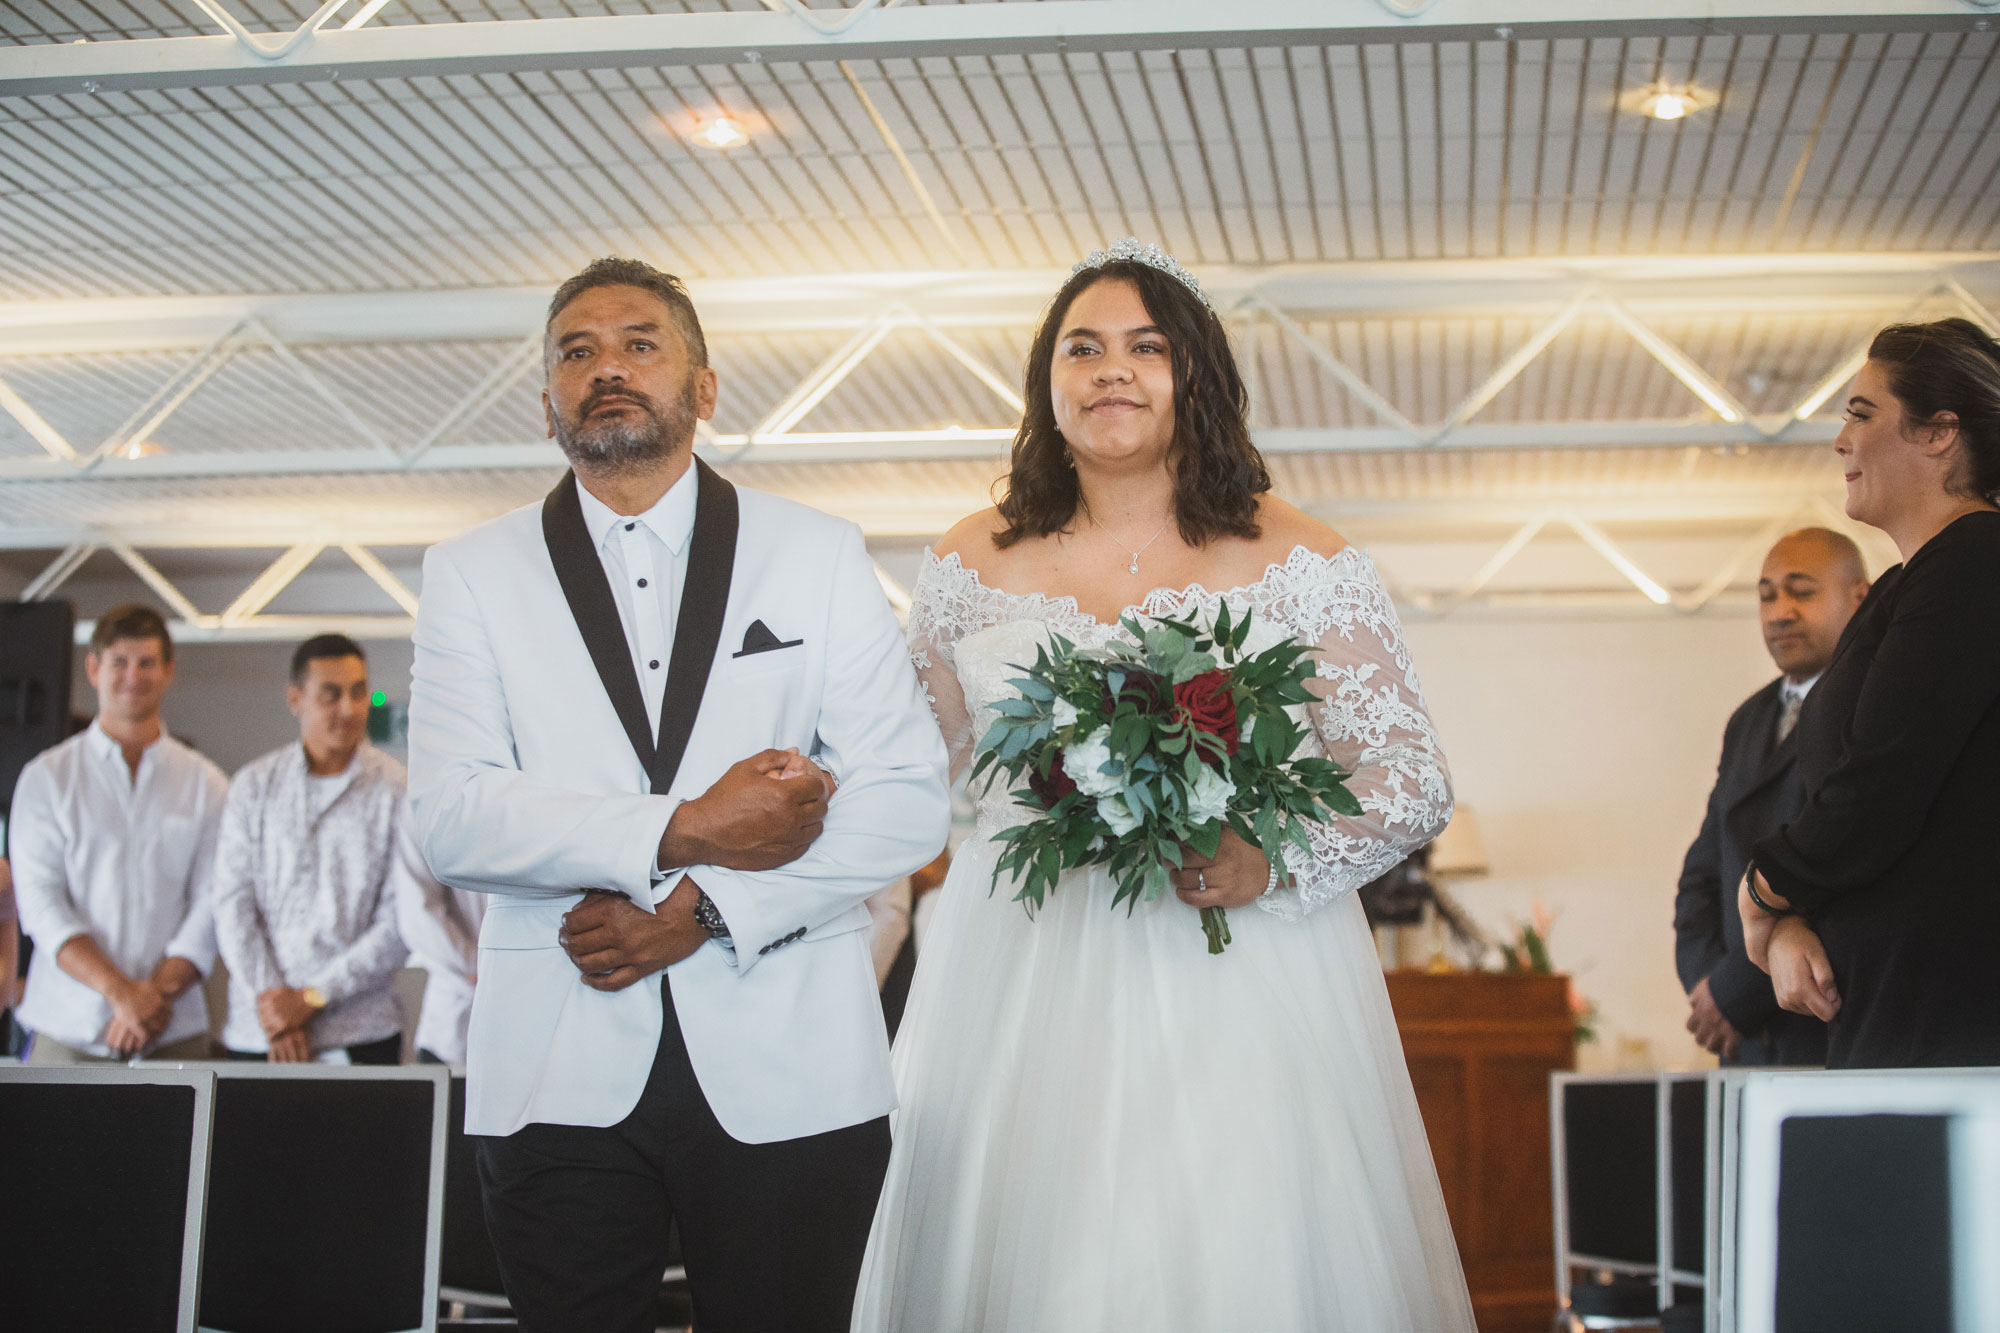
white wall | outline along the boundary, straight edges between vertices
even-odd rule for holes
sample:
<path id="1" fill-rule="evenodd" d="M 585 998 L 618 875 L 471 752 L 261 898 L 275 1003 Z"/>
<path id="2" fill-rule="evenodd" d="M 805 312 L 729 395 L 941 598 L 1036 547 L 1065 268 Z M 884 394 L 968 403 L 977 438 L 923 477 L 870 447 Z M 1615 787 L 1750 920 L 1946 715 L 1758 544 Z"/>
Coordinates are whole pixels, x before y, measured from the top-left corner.
<path id="1" fill-rule="evenodd" d="M 1456 896 L 1487 928 L 1510 936 L 1538 898 L 1558 915 L 1549 941 L 1554 960 L 1600 1008 L 1600 1043 L 1579 1053 L 1586 1067 L 1692 1066 L 1710 1061 L 1682 1028 L 1688 1010 L 1673 968 L 1672 909 L 1681 859 L 1699 827 L 1727 718 L 1741 700 L 1775 675 L 1752 615 L 1576 621 L 1438 622 L 1406 626 L 1414 659 L 1454 772 L 1459 800 L 1477 812 L 1492 874 L 1456 885 Z"/>
<path id="2" fill-rule="evenodd" d="M 162 710 L 168 732 L 191 743 L 231 774 L 246 762 L 298 738 L 298 724 L 287 708 L 284 694 L 294 642 L 221 644 L 181 643 L 176 647 L 176 677 Z M 385 692 L 392 701 L 407 703 L 412 649 L 407 640 L 365 643 L 372 686 Z M 96 702 L 84 675 L 82 650 L 76 652 L 72 707 L 78 713 L 93 714 Z M 399 745 L 385 748 L 401 760 L 403 752 Z"/>

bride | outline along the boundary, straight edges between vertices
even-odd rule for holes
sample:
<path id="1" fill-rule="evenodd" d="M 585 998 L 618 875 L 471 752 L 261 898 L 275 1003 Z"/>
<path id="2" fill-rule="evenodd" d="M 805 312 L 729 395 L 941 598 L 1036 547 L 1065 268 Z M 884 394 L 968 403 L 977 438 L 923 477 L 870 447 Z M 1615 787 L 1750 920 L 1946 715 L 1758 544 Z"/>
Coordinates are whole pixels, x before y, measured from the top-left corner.
<path id="1" fill-rule="evenodd" d="M 1105 1333 L 1248 1330 L 1264 1333 L 1470 1333 L 1470 1305 L 1371 939 L 1354 890 L 1436 835 L 1452 813 L 1449 777 L 1387 594 L 1366 555 L 1269 491 L 1268 471 L 1248 438 L 1244 390 L 1222 327 L 1192 276 L 1159 250 L 1128 240 L 1081 263 L 1045 313 L 1026 367 L 1026 411 L 1001 504 L 961 521 L 926 558 L 908 621 L 912 652 L 960 773 L 1014 670 L 1051 631 L 1093 646 L 1117 633 L 1120 614 L 1170 615 L 1228 600 L 1318 646 L 1317 740 L 1346 767 L 1365 814 L 1314 827 L 1310 858 L 1290 849 L 1279 866 L 1227 831 L 1214 858 L 1175 873 L 1176 894 L 1113 913 L 1102 868 L 1067 873 L 1035 920 L 992 883 L 994 829 L 1021 815 L 1000 785 L 979 794 L 979 833 L 959 851 L 936 909 L 894 1054 L 902 1110 L 856 1300 L 856 1333 Z M 1195 911 L 1225 906 L 1234 940 L 1220 957 L 1206 953 Z"/>

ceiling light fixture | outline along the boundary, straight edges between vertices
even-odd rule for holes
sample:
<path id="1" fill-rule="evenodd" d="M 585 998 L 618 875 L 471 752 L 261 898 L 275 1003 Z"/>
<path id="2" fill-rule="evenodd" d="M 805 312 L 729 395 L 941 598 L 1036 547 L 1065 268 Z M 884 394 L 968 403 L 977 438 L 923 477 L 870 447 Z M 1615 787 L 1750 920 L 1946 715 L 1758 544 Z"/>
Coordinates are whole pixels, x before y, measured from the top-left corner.
<path id="1" fill-rule="evenodd" d="M 1668 121 L 1681 119 L 1697 107 L 1694 99 L 1676 91 L 1663 91 L 1652 94 L 1647 100 L 1645 106 L 1646 113 L 1659 120 Z"/>
<path id="2" fill-rule="evenodd" d="M 1691 84 L 1676 85 L 1654 84 L 1629 94 L 1620 101 L 1626 109 L 1666 122 L 1679 121 L 1714 104 L 1716 96 Z"/>
<path id="3" fill-rule="evenodd" d="M 691 136 L 693 141 L 705 147 L 725 151 L 743 146 L 749 142 L 749 135 L 742 125 L 727 116 L 719 116 L 701 125 Z"/>

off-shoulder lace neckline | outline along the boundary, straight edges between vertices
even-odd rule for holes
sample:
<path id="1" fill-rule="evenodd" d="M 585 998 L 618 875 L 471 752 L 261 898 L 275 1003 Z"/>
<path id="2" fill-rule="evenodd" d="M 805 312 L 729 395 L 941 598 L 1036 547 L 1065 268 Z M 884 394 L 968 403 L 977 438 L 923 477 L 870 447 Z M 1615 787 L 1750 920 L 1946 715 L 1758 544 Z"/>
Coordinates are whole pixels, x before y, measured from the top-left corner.
<path id="1" fill-rule="evenodd" d="M 1257 580 L 1212 592 L 1198 582 L 1179 588 L 1161 587 L 1150 590 L 1140 602 L 1121 607 L 1117 620 L 1131 613 L 1154 615 L 1163 603 L 1184 605 L 1194 600 L 1206 601 L 1218 598 L 1254 598 L 1282 576 L 1293 576 L 1315 568 L 1322 574 L 1346 563 L 1370 564 L 1360 546 L 1350 543 L 1328 557 L 1301 543 L 1295 544 L 1284 560 L 1270 562 Z M 991 596 L 1032 603 L 1104 628 L 1117 622 L 1106 622 L 1081 609 L 1075 594 L 1017 593 L 985 583 L 977 570 L 965 565 L 956 550 L 941 556 L 927 546 L 924 551 L 924 564 L 946 574 L 954 572 Z"/>

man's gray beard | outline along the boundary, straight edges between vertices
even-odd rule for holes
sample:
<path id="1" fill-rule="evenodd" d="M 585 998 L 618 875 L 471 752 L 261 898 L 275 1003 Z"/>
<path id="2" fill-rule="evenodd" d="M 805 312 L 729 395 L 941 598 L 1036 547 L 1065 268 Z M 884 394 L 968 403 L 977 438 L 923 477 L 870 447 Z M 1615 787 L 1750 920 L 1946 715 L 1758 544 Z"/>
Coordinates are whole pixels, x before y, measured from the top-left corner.
<path id="1" fill-rule="evenodd" d="M 638 470 L 672 456 L 691 441 L 696 419 L 692 376 L 687 386 L 662 416 L 648 406 L 641 406 L 642 420 L 615 419 L 593 426 L 582 426 L 556 415 L 556 440 L 573 466 L 599 475 Z"/>

